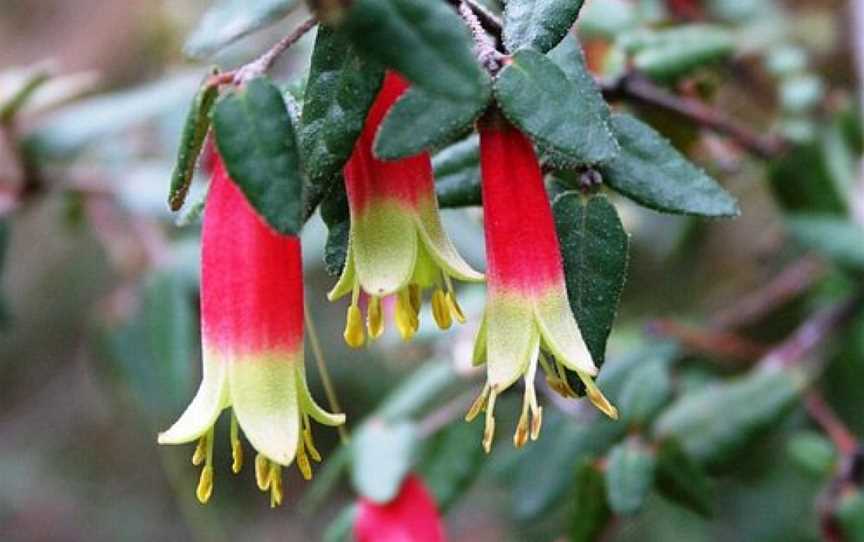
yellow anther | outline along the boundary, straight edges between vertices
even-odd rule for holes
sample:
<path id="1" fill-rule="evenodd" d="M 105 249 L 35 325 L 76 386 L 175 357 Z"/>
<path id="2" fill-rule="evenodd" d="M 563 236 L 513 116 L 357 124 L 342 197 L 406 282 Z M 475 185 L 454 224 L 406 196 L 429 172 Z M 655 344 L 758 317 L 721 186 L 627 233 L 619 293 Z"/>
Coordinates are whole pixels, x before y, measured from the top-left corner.
<path id="1" fill-rule="evenodd" d="M 348 309 L 344 334 L 345 343 L 354 348 L 359 348 L 363 346 L 365 342 L 365 337 L 361 311 L 356 304 L 351 304 Z"/>
<path id="2" fill-rule="evenodd" d="M 471 406 L 466 414 L 465 419 L 468 423 L 472 421 L 484 410 L 488 399 L 489 387 L 487 384 L 483 389 L 480 394 Z"/>
<path id="3" fill-rule="evenodd" d="M 255 464 L 255 468 L 256 484 L 261 491 L 266 491 L 270 486 L 270 482 L 271 474 L 270 476 L 271 466 L 270 461 L 263 455 L 259 453 L 256 457 Z"/>
<path id="4" fill-rule="evenodd" d="M 580 373 L 580 377 L 586 386 L 587 390 L 587 394 L 592 404 L 611 419 L 616 420 L 618 419 L 618 411 L 616 407 L 612 405 L 599 389 L 590 377 L 583 377 Z"/>
<path id="5" fill-rule="evenodd" d="M 315 447 L 311 431 L 311 428 L 308 427 L 303 430 L 303 439 L 307 450 L 310 457 L 316 462 L 321 462 L 322 458 L 316 447 Z"/>
<path id="6" fill-rule="evenodd" d="M 243 462 L 243 451 L 242 444 L 239 437 L 239 428 L 236 415 L 232 410 L 230 430 L 230 438 L 233 462 L 232 463 L 232 473 L 237 474 L 242 470 Z"/>
<path id="7" fill-rule="evenodd" d="M 410 294 L 404 290 L 397 293 L 397 301 L 395 318 L 397 328 L 403 340 L 407 342 L 411 340 L 419 327 L 419 320 L 411 305 Z"/>
<path id="8" fill-rule="evenodd" d="M 497 390 L 493 389 L 490 389 L 488 403 L 486 409 L 485 425 L 484 429 L 483 444 L 483 448 L 487 454 L 491 452 L 492 444 L 494 437 L 495 430 L 494 407 L 497 394 Z"/>
<path id="9" fill-rule="evenodd" d="M 382 334 L 384 329 L 383 322 L 383 316 L 381 304 L 381 298 L 376 296 L 369 297 L 369 303 L 367 309 L 367 329 L 369 336 L 373 339 L 379 338 Z"/>
<path id="10" fill-rule="evenodd" d="M 445 293 L 441 289 L 437 289 L 433 294 L 432 299 L 432 310 L 435 321 L 439 328 L 445 330 L 450 328 L 452 324 L 451 312 L 447 302 Z"/>
<path id="11" fill-rule="evenodd" d="M 200 475 L 199 482 L 196 489 L 196 496 L 200 503 L 205 504 L 208 502 L 212 495 L 213 489 L 213 479 L 214 473 L 212 465 L 206 465 L 202 470 Z"/>
<path id="12" fill-rule="evenodd" d="M 298 447 L 296 458 L 296 462 L 298 469 L 303 477 L 307 481 L 312 479 L 312 471 L 308 456 L 305 451 L 302 440 Z"/>
<path id="13" fill-rule="evenodd" d="M 202 465 L 206 457 L 207 447 L 207 435 L 210 433 L 205 433 L 205 435 L 202 435 L 199 439 L 191 460 L 193 465 L 198 466 Z"/>
<path id="14" fill-rule="evenodd" d="M 415 315 L 419 314 L 420 309 L 422 304 L 421 291 L 419 285 L 415 284 L 410 284 L 408 288 L 410 305 Z"/>
<path id="15" fill-rule="evenodd" d="M 452 291 L 448 291 L 445 297 L 447 304 L 453 316 L 460 324 L 464 324 L 466 320 L 465 316 Z"/>
<path id="16" fill-rule="evenodd" d="M 539 437 L 540 432 L 542 424 L 542 407 L 538 407 L 533 413 L 532 416 L 530 436 L 531 440 L 536 441 Z"/>
<path id="17" fill-rule="evenodd" d="M 528 441 L 529 427 L 528 412 L 527 405 L 525 405 L 520 416 L 514 436 L 514 447 L 521 448 Z"/>
<path id="18" fill-rule="evenodd" d="M 281 466 L 275 463 L 271 465 L 269 477 L 270 498 L 271 498 L 270 504 L 272 508 L 281 505 L 283 501 Z"/>

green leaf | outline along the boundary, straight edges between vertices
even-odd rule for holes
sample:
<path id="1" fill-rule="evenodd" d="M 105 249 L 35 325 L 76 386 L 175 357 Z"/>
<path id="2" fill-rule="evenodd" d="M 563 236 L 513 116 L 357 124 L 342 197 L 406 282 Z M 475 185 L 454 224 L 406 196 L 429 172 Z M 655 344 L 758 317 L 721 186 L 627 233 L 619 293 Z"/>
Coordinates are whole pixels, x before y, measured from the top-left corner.
<path id="1" fill-rule="evenodd" d="M 794 461 L 804 470 L 817 477 L 826 477 L 831 473 L 837 462 L 838 454 L 833 444 L 824 436 L 816 431 L 800 431 L 789 438 L 787 446 L 787 451 Z"/>
<path id="2" fill-rule="evenodd" d="M 614 207 L 605 196 L 599 195 L 586 198 L 576 192 L 568 192 L 555 199 L 553 209 L 563 260 L 569 300 L 583 336 L 594 361 L 599 367 L 604 362 L 606 345 L 617 311 L 627 272 L 629 240 Z"/>
<path id="3" fill-rule="evenodd" d="M 348 202 L 343 180 L 340 176 L 325 197 L 321 204 L 320 209 L 321 216 L 328 228 L 328 235 L 325 247 L 324 256 L 325 270 L 332 276 L 338 276 L 343 269 L 347 256 L 350 228 L 350 219 Z"/>
<path id="4" fill-rule="evenodd" d="M 607 493 L 611 510 L 620 515 L 627 515 L 634 514 L 640 510 L 654 482 L 656 459 L 652 452 L 634 436 L 613 447 L 608 456 L 606 476 Z"/>
<path id="5" fill-rule="evenodd" d="M 611 511 L 606 497 L 607 491 L 603 472 L 596 467 L 592 458 L 585 458 L 580 460 L 576 464 L 572 503 L 570 515 L 571 519 L 569 535 L 570 542 L 591 542 L 596 541 L 608 523 L 611 516 Z"/>
<path id="6" fill-rule="evenodd" d="M 617 153 L 618 147 L 602 110 L 595 107 L 597 90 L 596 85 L 569 78 L 554 62 L 541 53 L 531 50 L 521 50 L 512 56 L 511 61 L 499 74 L 494 87 L 495 96 L 505 116 L 533 139 L 539 146 L 549 149 L 573 164 L 591 164 L 610 159 Z"/>
<path id="7" fill-rule="evenodd" d="M 384 119 L 375 139 L 374 152 L 381 159 L 390 160 L 412 156 L 447 142 L 471 130 L 474 122 L 487 107 L 491 94 L 491 80 L 484 75 L 483 91 L 470 99 L 457 101 L 425 91 L 419 87 L 413 86 L 394 104 Z"/>
<path id="8" fill-rule="evenodd" d="M 721 27 L 704 24 L 678 25 L 671 29 L 657 30 L 641 28 L 619 37 L 617 45 L 626 51 L 633 54 L 633 65 L 641 72 L 652 78 L 660 80 L 671 80 L 687 74 L 695 68 L 726 58 L 734 52 L 735 40 L 731 32 Z"/>
<path id="9" fill-rule="evenodd" d="M 281 19 L 297 6 L 297 0 L 214 0 L 185 44 L 184 51 L 189 57 L 200 58 L 209 56 L 238 39 L 250 34 Z"/>
<path id="10" fill-rule="evenodd" d="M 434 437 L 425 453 L 425 457 L 419 468 L 428 488 L 434 496 L 439 509 L 443 514 L 467 491 L 480 474 L 488 456 L 478 444 L 482 438 L 482 427 L 478 424 L 454 423 Z"/>
<path id="11" fill-rule="evenodd" d="M 356 141 L 363 128 L 368 111 L 374 101 L 383 80 L 383 69 L 359 57 L 353 47 L 345 36 L 321 25 L 318 31 L 305 93 L 300 134 L 306 172 L 313 183 L 320 184 L 330 180 L 341 171 L 352 152 Z"/>
<path id="12" fill-rule="evenodd" d="M 281 93 L 267 78 L 256 78 L 248 83 L 245 88 L 226 96 L 216 104 L 213 114 L 213 121 L 216 144 L 231 177 L 238 185 L 257 212 L 277 231 L 283 234 L 297 235 L 302 227 L 303 202 L 301 197 L 303 181 L 299 155 L 293 127 Z"/>
<path id="13" fill-rule="evenodd" d="M 47 66 L 37 66 L 35 68 L 27 70 L 27 73 L 23 74 L 19 83 L 17 87 L 13 85 L 11 89 L 7 86 L 4 90 L 4 94 L 0 101 L 0 124 L 6 124 L 13 120 L 15 116 L 28 102 L 42 85 L 50 80 L 52 75 Z"/>
<path id="14" fill-rule="evenodd" d="M 843 540 L 850 542 L 864 542 L 864 497 L 860 489 L 847 492 L 841 496 L 834 512 L 834 516 L 836 517 L 844 536 Z"/>
<path id="15" fill-rule="evenodd" d="M 794 237 L 805 247 L 818 251 L 837 263 L 858 268 L 864 267 L 864 228 L 850 221 L 839 216 L 825 215 L 794 215 L 786 219 L 787 224 Z"/>
<path id="16" fill-rule="evenodd" d="M 447 3 L 436 0 L 355 0 L 347 11 L 339 14 L 331 22 L 346 32 L 360 51 L 397 71 L 423 89 L 456 100 L 465 99 L 477 101 L 483 90 L 483 73 L 474 56 L 472 38 L 464 22 Z"/>
<path id="17" fill-rule="evenodd" d="M 621 151 L 615 158 L 598 166 L 605 182 L 614 189 L 644 206 L 663 212 L 714 217 L 733 217 L 741 214 L 735 199 L 702 170 L 697 168 L 683 156 L 665 139 L 648 125 L 629 115 L 617 114 L 612 116 L 612 128 L 621 146 Z"/>
<path id="18" fill-rule="evenodd" d="M 168 202 L 172 211 L 177 211 L 182 207 L 192 181 L 198 158 L 204 144 L 210 125 L 210 111 L 218 96 L 218 87 L 214 85 L 209 85 L 205 83 L 200 88 L 193 99 L 186 118 L 178 149 L 175 165 L 172 175 Z"/>
<path id="19" fill-rule="evenodd" d="M 802 375 L 788 369 L 781 371 L 756 370 L 752 373 L 726 382 L 691 391 L 683 395 L 664 412 L 655 425 L 655 434 L 661 438 L 671 437 L 679 441 L 686 453 L 701 463 L 711 465 L 721 463 L 747 445 L 774 425 L 798 399 L 804 382 Z"/>
<path id="20" fill-rule="evenodd" d="M 714 492 L 714 486 L 701 466 L 694 461 L 681 447 L 674 439 L 662 441 L 657 453 L 656 484 L 657 491 L 665 497 L 702 515 L 708 517 L 712 515 Z"/>
<path id="21" fill-rule="evenodd" d="M 363 425 L 351 443 L 353 454 L 351 477 L 352 485 L 359 494 L 377 503 L 384 504 L 390 502 L 397 495 L 403 479 L 412 467 L 414 462 L 418 436 L 416 426 L 407 422 L 402 422 L 391 425 L 381 420 L 373 420 Z"/>
<path id="22" fill-rule="evenodd" d="M 659 410 L 668 400 L 672 391 L 672 387 L 668 364 L 659 362 L 645 363 L 634 370 L 625 383 L 618 401 L 618 405 L 623 421 L 631 425 L 641 426 L 650 421 Z"/>
<path id="23" fill-rule="evenodd" d="M 477 206 L 481 204 L 479 139 L 475 134 L 464 140 L 447 147 L 432 157 L 432 162 L 436 183 L 436 190 L 440 207 L 454 207 Z"/>
<path id="24" fill-rule="evenodd" d="M 544 52 L 553 48 L 565 37 L 576 20 L 584 0 L 507 0 L 504 14 L 503 29 L 503 35 L 504 43 L 509 51 L 516 51 L 523 48 L 529 48 Z"/>

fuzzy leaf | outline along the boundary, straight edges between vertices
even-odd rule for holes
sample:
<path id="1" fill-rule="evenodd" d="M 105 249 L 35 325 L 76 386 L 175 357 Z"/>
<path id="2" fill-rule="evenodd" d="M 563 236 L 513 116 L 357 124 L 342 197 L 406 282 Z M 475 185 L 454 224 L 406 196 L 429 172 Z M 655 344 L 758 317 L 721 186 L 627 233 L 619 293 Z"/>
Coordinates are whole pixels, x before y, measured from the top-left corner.
<path id="1" fill-rule="evenodd" d="M 595 467 L 593 460 L 586 458 L 577 461 L 571 510 L 570 542 L 592 542 L 596 540 L 608 523 L 611 515 L 606 495 L 607 494 L 606 483 L 602 471 Z"/>
<path id="2" fill-rule="evenodd" d="M 499 74 L 494 87 L 495 96 L 506 117 L 534 140 L 540 146 L 560 155 L 568 162 L 574 164 L 592 164 L 612 158 L 619 150 L 604 114 L 595 107 L 597 100 L 597 88 L 595 84 L 569 78 L 553 61 L 541 53 L 531 50 L 520 50 L 512 56 L 511 61 Z"/>
<path id="3" fill-rule="evenodd" d="M 691 163 L 668 142 L 648 125 L 629 115 L 614 114 L 611 121 L 612 128 L 621 146 L 621 151 L 615 158 L 598 166 L 605 183 L 628 197 L 645 206 L 660 211 L 679 214 L 687 214 L 711 217 L 733 217 L 740 214 L 735 198 L 727 192 L 714 180 Z"/>
<path id="4" fill-rule="evenodd" d="M 640 510 L 654 482 L 656 459 L 652 452 L 636 438 L 630 438 L 614 446 L 609 453 L 606 474 L 607 491 L 610 507 L 616 514 L 623 515 L 634 514 Z"/>
<path id="5" fill-rule="evenodd" d="M 595 363 L 599 366 L 604 362 L 606 343 L 617 311 L 621 293 L 626 279 L 628 260 L 629 239 L 614 207 L 605 196 L 599 195 L 586 198 L 576 192 L 568 192 L 556 198 L 553 207 L 559 240 L 561 247 L 570 305 L 575 315 L 584 339 Z"/>
<path id="6" fill-rule="evenodd" d="M 350 228 L 350 221 L 349 208 L 343 180 L 340 176 L 337 182 L 335 182 L 320 205 L 320 215 L 328 228 L 328 235 L 325 247 L 324 255 L 325 271 L 332 276 L 338 276 L 343 269 L 347 256 Z"/>
<path id="7" fill-rule="evenodd" d="M 504 15 L 503 38 L 508 51 L 515 51 L 524 48 L 531 48 L 542 52 L 546 52 L 554 47 L 563 39 L 575 22 L 584 0 L 507 0 Z"/>
<path id="8" fill-rule="evenodd" d="M 297 0 L 215 0 L 206 11 L 184 47 L 184 52 L 195 59 L 209 56 L 240 38 L 278 21 L 290 12 L 298 4 Z"/>
<path id="9" fill-rule="evenodd" d="M 430 93 L 413 85 L 394 105 L 384 119 L 375 139 L 374 153 L 381 159 L 390 160 L 412 156 L 447 142 L 471 129 L 474 122 L 485 110 L 491 96 L 491 80 L 484 76 L 483 92 L 471 99 L 454 101 L 448 98 Z"/>
<path id="10" fill-rule="evenodd" d="M 416 427 L 406 422 L 391 425 L 379 420 L 373 420 L 362 427 L 352 442 L 353 457 L 351 476 L 352 485 L 359 494 L 377 503 L 384 504 L 396 497 L 404 477 L 412 467 L 418 439 Z"/>
<path id="11" fill-rule="evenodd" d="M 277 231 L 283 234 L 297 235 L 302 225 L 303 202 L 301 197 L 303 181 L 299 154 L 293 126 L 281 93 L 267 78 L 258 78 L 249 82 L 246 87 L 226 96 L 217 103 L 213 112 L 213 125 L 217 147 L 231 177 L 238 185 L 257 212 Z"/>
<path id="12" fill-rule="evenodd" d="M 436 190 L 440 207 L 455 207 L 476 206 L 481 204 L 480 172 L 479 155 L 479 139 L 474 135 L 442 150 L 433 157 L 432 161 L 436 182 Z"/>
<path id="13" fill-rule="evenodd" d="M 419 470 L 443 515 L 470 487 L 480 474 L 488 456 L 484 452 L 482 447 L 476 444 L 482 439 L 482 427 L 477 424 L 468 424 L 460 423 L 449 426 L 432 438 Z"/>
<path id="14" fill-rule="evenodd" d="M 355 0 L 345 12 L 338 15 L 331 23 L 344 30 L 358 49 L 368 56 L 399 72 L 418 86 L 430 92 L 455 99 L 477 100 L 483 91 L 483 72 L 475 59 L 471 35 L 463 21 L 449 5 L 437 0 Z"/>
<path id="15" fill-rule="evenodd" d="M 618 405 L 624 422 L 633 425 L 642 425 L 649 422 L 670 397 L 672 388 L 668 364 L 660 362 L 654 362 L 644 364 L 634 370 L 627 380 L 622 390 Z"/>
<path id="16" fill-rule="evenodd" d="M 203 84 L 197 92 L 188 111 L 180 141 L 175 165 L 172 175 L 169 197 L 169 205 L 172 211 L 177 211 L 182 207 L 192 181 L 199 154 L 200 154 L 210 127 L 210 111 L 218 96 L 218 88 L 214 85 Z"/>
<path id="17" fill-rule="evenodd" d="M 713 499 L 713 484 L 699 464 L 684 452 L 679 444 L 673 440 L 666 440 L 661 444 L 657 453 L 656 485 L 657 489 L 663 496 L 704 516 L 711 516 Z"/>
<path id="18" fill-rule="evenodd" d="M 368 111 L 374 101 L 383 80 L 383 69 L 359 57 L 346 37 L 328 28 L 321 26 L 318 31 L 305 93 L 300 134 L 305 168 L 310 180 L 315 184 L 327 182 L 339 173 L 352 152 L 356 141 L 363 128 Z"/>
<path id="19" fill-rule="evenodd" d="M 864 229 L 849 220 L 839 216 L 825 215 L 795 215 L 787 219 L 787 223 L 794 237 L 805 247 L 818 251 L 837 263 L 858 268 L 864 267 Z"/>
<path id="20" fill-rule="evenodd" d="M 685 452 L 701 463 L 713 464 L 720 463 L 775 424 L 799 396 L 804 380 L 801 375 L 790 370 L 768 372 L 761 370 L 727 382 L 692 391 L 682 396 L 665 411 L 655 425 L 655 433 L 661 438 L 671 437 L 680 442 Z"/>

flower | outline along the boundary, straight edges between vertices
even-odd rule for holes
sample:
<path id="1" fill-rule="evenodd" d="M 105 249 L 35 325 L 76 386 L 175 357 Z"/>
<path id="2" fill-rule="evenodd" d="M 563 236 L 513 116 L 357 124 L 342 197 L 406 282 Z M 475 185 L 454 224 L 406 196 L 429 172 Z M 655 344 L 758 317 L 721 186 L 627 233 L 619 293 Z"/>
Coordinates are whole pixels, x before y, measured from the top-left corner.
<path id="1" fill-rule="evenodd" d="M 569 306 L 558 239 L 539 164 L 530 140 L 497 114 L 491 113 L 479 122 L 482 187 L 488 267 L 487 276 L 487 306 L 475 344 L 474 363 L 487 365 L 487 383 L 466 417 L 470 421 L 485 409 L 486 423 L 483 444 L 488 453 L 494 434 L 494 408 L 496 397 L 524 375 L 525 387 L 522 411 L 514 438 L 516 447 L 524 445 L 529 436 L 534 440 L 538 437 L 542 421 L 542 408 L 538 405 L 534 383 L 538 361 L 544 370 L 551 387 L 564 396 L 576 396 L 568 381 L 566 370 L 574 371 L 584 385 L 590 400 L 602 411 L 612 418 L 617 418 L 617 410 L 606 399 L 592 380 L 597 371 Z"/>
<path id="2" fill-rule="evenodd" d="M 411 474 L 405 478 L 398 494 L 394 500 L 385 504 L 380 504 L 362 497 L 359 502 L 354 525 L 354 536 L 357 542 L 441 542 L 445 540 L 443 525 L 434 500 L 418 476 Z"/>
<path id="3" fill-rule="evenodd" d="M 177 444 L 199 441 L 192 460 L 195 465 L 204 464 L 195 495 L 205 504 L 212 494 L 214 425 L 223 409 L 232 407 L 230 436 L 234 473 L 240 472 L 243 462 L 243 451 L 239 436 L 240 428 L 258 454 L 255 461 L 257 482 L 262 491 L 270 490 L 272 506 L 282 503 L 281 467 L 290 465 L 296 457 L 298 467 L 306 479 L 311 478 L 310 457 L 317 462 L 321 459 L 312 439 L 310 417 L 325 425 L 335 426 L 344 423 L 344 414 L 330 414 L 316 404 L 310 394 L 305 377 L 303 343 L 304 319 L 301 250 L 299 237 L 275 233 L 256 213 L 229 176 L 221 159 L 217 156 L 205 209 L 202 240 L 201 320 L 202 324 L 203 377 L 197 394 L 176 423 L 157 437 L 160 444 Z"/>
<path id="4" fill-rule="evenodd" d="M 397 296 L 395 316 L 396 325 L 403 339 L 410 340 L 418 329 L 422 290 L 435 287 L 431 300 L 434 318 L 440 328 L 449 329 L 453 319 L 464 323 L 464 317 L 455 297 L 450 277 L 465 281 L 483 281 L 483 275 L 472 269 L 459 255 L 443 228 L 439 214 L 429 153 L 387 162 L 374 158 L 372 151 L 375 136 L 384 116 L 409 85 L 393 71 L 386 73 L 382 88 L 369 112 L 362 132 L 344 169 L 345 186 L 350 210 L 350 231 L 347 258 L 340 278 L 327 297 L 332 301 L 352 293 L 344 336 L 349 346 L 360 347 L 366 342 L 359 302 L 361 288 L 369 297 L 366 327 L 369 336 L 374 339 L 383 333 L 381 298 L 390 295 Z"/>

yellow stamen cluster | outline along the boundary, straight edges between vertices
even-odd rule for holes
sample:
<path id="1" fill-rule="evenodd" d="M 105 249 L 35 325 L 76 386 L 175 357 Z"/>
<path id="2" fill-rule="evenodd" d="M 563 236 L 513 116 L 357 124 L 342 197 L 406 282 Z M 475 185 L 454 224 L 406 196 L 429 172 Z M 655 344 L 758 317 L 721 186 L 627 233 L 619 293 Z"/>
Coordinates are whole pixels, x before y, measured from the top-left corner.
<path id="1" fill-rule="evenodd" d="M 367 310 L 365 330 L 361 311 L 359 306 L 360 286 L 356 283 L 352 292 L 352 299 L 347 311 L 346 324 L 343 336 L 349 346 L 359 348 L 365 345 L 367 333 L 372 340 L 379 338 L 383 334 L 384 328 L 382 305 L 382 297 L 370 295 Z M 395 323 L 402 339 L 407 342 L 411 340 L 419 329 L 419 315 L 422 304 L 422 288 L 417 284 L 411 284 L 396 293 Z M 449 277 L 444 275 L 444 287 L 437 286 L 431 300 L 433 316 L 438 327 L 443 330 L 450 329 L 453 320 L 463 324 L 466 320 L 463 312 L 456 299 Z"/>

